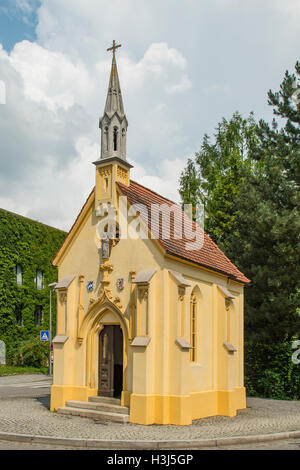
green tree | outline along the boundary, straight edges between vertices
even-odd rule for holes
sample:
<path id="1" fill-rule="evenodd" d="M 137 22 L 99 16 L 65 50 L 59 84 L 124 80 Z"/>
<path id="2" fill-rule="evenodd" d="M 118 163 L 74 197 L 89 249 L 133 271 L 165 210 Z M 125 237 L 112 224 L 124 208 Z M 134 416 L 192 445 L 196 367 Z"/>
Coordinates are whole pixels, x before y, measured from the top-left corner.
<path id="1" fill-rule="evenodd" d="M 49 284 L 57 281 L 57 269 L 51 265 L 51 261 L 65 237 L 67 233 L 5 210 L 0 208 L 0 339 L 6 343 L 7 363 L 12 364 L 12 358 L 19 347 L 20 343 L 30 345 L 30 340 L 39 339 L 40 330 L 49 329 Z M 42 290 L 38 289 L 35 281 L 38 269 L 43 272 L 44 281 Z M 20 286 L 17 282 L 15 269 L 18 264 L 22 269 L 22 281 Z M 53 301 L 52 323 L 55 332 L 56 305 Z M 41 308 L 42 316 L 39 322 L 35 321 L 35 313 L 37 308 Z M 17 312 L 22 313 L 21 325 L 17 319 Z M 36 349 L 32 347 L 31 352 L 31 359 L 36 355 Z M 24 364 L 29 365 L 27 358 Z"/>
<path id="2" fill-rule="evenodd" d="M 263 121 L 259 122 L 259 142 L 251 156 L 258 162 L 254 170 L 244 182 L 236 200 L 237 220 L 237 232 L 230 234 L 227 240 L 227 254 L 252 281 L 246 293 L 245 306 L 246 338 L 252 341 L 264 340 L 277 343 L 300 335 L 300 318 L 299 314 L 300 300 L 299 290 L 300 284 L 300 195 L 299 191 L 300 145 L 300 89 L 300 63 L 296 63 L 296 75 L 286 72 L 279 92 L 268 91 L 269 103 L 273 108 L 275 116 L 279 116 L 279 121 L 274 118 L 271 125 Z"/>
<path id="3" fill-rule="evenodd" d="M 217 127 L 213 143 L 208 135 L 204 136 L 200 151 L 195 154 L 194 160 L 190 159 L 180 178 L 180 187 L 179 191 L 183 204 L 192 203 L 190 204 L 203 203 L 205 210 L 205 229 L 218 245 L 226 251 L 226 241 L 229 233 L 236 230 L 236 214 L 235 201 L 243 181 L 249 172 L 253 171 L 253 161 L 250 156 L 257 143 L 257 135 L 258 127 L 252 112 L 246 120 L 237 111 L 228 122 L 224 117 Z"/>
<path id="4" fill-rule="evenodd" d="M 227 254 L 236 265 L 253 281 L 246 290 L 245 303 L 245 331 L 247 340 L 279 342 L 299 334 L 300 318 L 297 312 L 299 305 L 300 296 L 295 294 L 299 286 L 300 272 L 300 261 L 299 238 L 300 228 L 299 207 L 289 208 L 282 205 L 282 201 L 276 198 L 276 186 L 280 184 L 278 168 L 272 173 L 269 168 L 267 174 L 261 173 L 249 178 L 242 187 L 236 203 L 237 213 L 237 231 L 229 235 L 227 242 Z"/>
<path id="5" fill-rule="evenodd" d="M 179 192 L 181 197 L 182 205 L 189 204 L 193 205 L 193 209 L 201 202 L 200 185 L 201 180 L 199 177 L 198 171 L 195 164 L 194 160 L 190 158 L 187 163 L 186 167 L 181 174 L 180 179 L 180 187 Z"/>
<path id="6" fill-rule="evenodd" d="M 273 107 L 274 118 L 271 124 L 261 120 L 257 125 L 252 114 L 245 120 L 236 112 L 230 121 L 223 120 L 218 126 L 213 144 L 205 135 L 200 151 L 183 173 L 180 183 L 180 192 L 183 202 L 201 202 L 205 205 L 206 213 L 205 230 L 229 257 L 252 281 L 245 294 L 245 340 L 255 345 L 259 342 L 279 345 L 300 337 L 300 196 L 299 188 L 300 181 L 300 62 L 296 62 L 295 73 L 286 72 L 278 92 L 268 91 L 268 104 Z M 192 185 L 188 176 L 192 174 Z"/>

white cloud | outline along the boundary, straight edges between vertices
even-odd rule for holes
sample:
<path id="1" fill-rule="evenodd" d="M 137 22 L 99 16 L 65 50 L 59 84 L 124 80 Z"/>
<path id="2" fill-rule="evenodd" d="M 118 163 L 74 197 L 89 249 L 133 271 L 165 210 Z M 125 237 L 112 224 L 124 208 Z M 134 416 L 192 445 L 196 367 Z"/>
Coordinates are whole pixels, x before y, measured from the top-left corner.
<path id="1" fill-rule="evenodd" d="M 232 93 L 232 91 L 230 83 L 216 83 L 204 88 L 203 90 L 202 90 L 205 95 L 213 95 L 220 94 L 231 95 Z"/>
<path id="2" fill-rule="evenodd" d="M 22 76 L 15 66 L 15 61 L 0 47 L 0 76 L 6 85 L 7 93 L 6 104 L 0 107 L 0 132 L 1 148 L 0 171 L 1 202 L 4 207 L 26 216 L 36 218 L 46 223 L 65 227 L 65 222 L 74 217 L 76 209 L 76 203 L 83 195 L 84 191 L 78 182 L 82 175 L 87 174 L 76 163 L 78 159 L 87 157 L 82 144 L 83 137 L 92 142 L 88 148 L 92 156 L 91 148 L 93 141 L 89 134 L 91 126 L 90 117 L 80 105 L 75 104 L 67 110 L 61 107 L 54 112 L 50 110 L 46 100 L 32 99 L 31 93 L 25 93 L 26 85 L 26 73 Z M 70 167 L 76 169 L 78 174 L 78 181 L 74 180 Z M 89 178 L 85 183 L 89 188 L 93 183 Z M 89 161 L 86 161 L 86 172 L 88 171 Z M 64 206 L 68 210 L 62 215 Z M 28 58 L 24 56 L 25 65 Z M 67 180 L 70 173 L 71 179 Z"/>
<path id="3" fill-rule="evenodd" d="M 289 0 L 284 2 L 277 0 L 242 2 L 235 0 L 186 0 L 182 2 L 171 0 L 116 0 L 109 2 L 102 0 L 42 0 L 38 13 L 37 42 L 23 41 L 17 44 L 9 55 L 0 47 L 0 79 L 5 83 L 7 91 L 7 104 L 0 107 L 0 137 L 1 141 L 0 172 L 0 204 L 20 213 L 63 228 L 69 228 L 94 183 L 94 167 L 91 162 L 99 155 L 100 145 L 99 117 L 103 112 L 109 77 L 111 57 L 106 51 L 113 38 L 124 44 L 118 52 L 118 66 L 126 114 L 129 122 L 127 146 L 128 160 L 135 165 L 132 174 L 135 180 L 178 202 L 178 179 L 188 156 L 199 150 L 204 132 L 212 132 L 223 116 L 229 117 L 236 109 L 245 114 L 253 109 L 258 117 L 265 117 L 268 88 L 278 89 L 285 70 L 299 58 L 299 0 Z M 18 0 L 19 9 L 26 16 L 35 2 L 27 0 Z"/>
<path id="4" fill-rule="evenodd" d="M 14 68 L 21 76 L 23 80 L 25 94 L 33 101 L 40 102 L 44 102 L 50 110 L 55 110 L 60 107 L 67 109 L 77 103 L 81 103 L 84 96 L 88 93 L 92 94 L 95 85 L 82 61 L 78 60 L 76 64 L 72 63 L 69 59 L 59 52 L 51 52 L 34 43 L 25 40 L 15 45 L 10 57 L 11 64 Z"/>
<path id="5" fill-rule="evenodd" d="M 151 175 L 147 173 L 144 167 L 133 161 L 134 167 L 131 171 L 131 178 L 135 181 L 149 188 L 176 203 L 180 203 L 180 199 L 178 191 L 179 187 L 179 179 L 182 171 L 187 162 L 188 157 L 183 158 L 177 158 L 173 160 L 162 160 L 158 166 L 155 169 Z"/>
<path id="6" fill-rule="evenodd" d="M 166 87 L 166 91 L 171 94 L 181 93 L 184 92 L 190 88 L 191 88 L 192 84 L 192 83 L 188 76 L 186 75 L 185 74 L 182 78 L 181 82 L 170 86 Z"/>
<path id="7" fill-rule="evenodd" d="M 184 70 L 187 65 L 187 61 L 180 52 L 173 48 L 169 48 L 167 43 L 156 43 L 151 45 L 145 53 L 144 57 L 142 62 L 150 67 L 155 67 L 153 68 L 161 73 L 163 64 L 168 65 L 175 66 L 179 68 Z M 157 64 L 161 64 L 160 66 Z"/>
<path id="8" fill-rule="evenodd" d="M 92 144 L 86 137 L 81 137 L 76 140 L 75 148 L 76 152 L 73 160 L 65 167 L 58 171 L 51 163 L 37 173 L 38 178 L 35 179 L 35 184 L 30 187 L 27 197 L 31 197 L 32 204 L 27 213 L 29 217 L 35 219 L 46 220 L 48 224 L 57 226 L 67 231 L 70 229 L 76 217 L 88 196 L 94 185 L 95 169 L 90 160 L 95 161 L 98 157 L 98 148 L 96 144 Z M 48 187 L 46 198 L 39 198 Z"/>
<path id="9" fill-rule="evenodd" d="M 182 92 L 191 88 L 191 81 L 187 74 L 187 61 L 183 55 L 175 49 L 169 47 L 167 43 L 153 43 L 148 47 L 140 61 L 135 62 L 127 57 L 120 57 L 119 63 L 120 75 L 122 79 L 122 88 L 127 91 L 137 93 L 141 87 L 145 87 L 145 91 L 148 91 L 148 88 L 157 85 L 161 89 L 163 85 L 164 92 L 171 93 Z M 104 63 L 100 63 L 96 65 L 98 70 L 104 70 Z M 162 96 L 160 91 L 156 96 Z M 105 67 L 106 71 L 109 67 Z M 153 98 L 156 100 L 155 96 Z"/>
<path id="10" fill-rule="evenodd" d="M 14 0 L 15 6 L 21 10 L 25 13 L 30 13 L 33 11 L 33 7 L 29 2 L 28 0 Z"/>
<path id="11" fill-rule="evenodd" d="M 4 207 L 32 218 L 68 230 L 94 184 L 94 167 L 91 163 L 98 158 L 100 150 L 100 132 L 97 128 L 97 120 L 103 111 L 110 70 L 110 58 L 106 56 L 104 60 L 89 66 L 78 58 L 71 58 L 61 52 L 50 51 L 38 44 L 26 41 L 16 44 L 10 55 L 0 48 L 0 77 L 2 70 L 8 84 L 8 101 L 0 118 L 0 138 L 4 143 L 0 174 L 2 193 L 0 200 Z M 120 58 L 119 64 L 122 87 L 132 114 L 138 115 L 138 106 L 145 109 L 143 121 L 136 124 L 131 136 L 131 148 L 135 148 L 134 159 L 140 149 L 143 158 L 143 147 L 148 138 L 148 150 L 153 156 L 153 171 L 149 167 L 150 177 L 144 169 L 142 181 L 169 197 L 176 197 L 177 180 L 173 165 L 165 158 L 159 162 L 161 176 L 155 176 L 154 168 L 155 162 L 160 156 L 159 151 L 165 147 L 164 141 L 175 142 L 180 131 L 166 102 L 169 87 L 180 87 L 186 73 L 187 63 L 182 54 L 164 43 L 151 44 L 137 63 L 127 57 Z M 153 140 L 153 119 L 156 123 L 157 129 Z M 142 165 L 137 161 L 136 168 L 141 172 Z M 159 86 L 163 80 L 166 87 Z M 166 183 L 172 190 L 166 190 Z M 182 168 L 183 162 L 176 164 Z M 10 155 L 6 160 L 3 155 Z"/>
<path id="12" fill-rule="evenodd" d="M 298 20 L 300 16 L 300 5 L 299 0 L 286 0 L 283 2 L 279 0 L 273 0 L 275 8 L 279 10 L 282 14 L 287 15 L 285 14 L 290 14 L 298 16 Z"/>

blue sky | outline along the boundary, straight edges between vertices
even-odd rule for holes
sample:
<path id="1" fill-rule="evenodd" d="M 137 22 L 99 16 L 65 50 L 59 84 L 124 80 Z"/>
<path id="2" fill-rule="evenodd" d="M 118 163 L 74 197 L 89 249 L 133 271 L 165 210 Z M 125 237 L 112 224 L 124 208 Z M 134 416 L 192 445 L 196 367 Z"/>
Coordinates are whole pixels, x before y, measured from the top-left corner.
<path id="1" fill-rule="evenodd" d="M 1 0 L 0 7 L 0 43 L 2 43 L 4 49 L 10 52 L 16 43 L 26 39 L 30 41 L 35 41 L 37 37 L 35 31 L 37 24 L 37 10 L 40 5 L 40 0 L 32 0 L 25 2 L 19 2 L 15 0 Z"/>
<path id="2" fill-rule="evenodd" d="M 272 119 L 272 111 L 267 102 L 268 90 L 278 91 L 286 70 L 293 71 L 296 61 L 300 59 L 300 0 L 292 0 L 104 0 L 0 0 L 0 85 L 6 86 L 6 105 L 0 104 L 0 207 L 66 230 L 70 227 L 94 184 L 94 161 L 99 157 L 100 145 L 99 117 L 103 114 L 110 72 L 111 56 L 106 50 L 114 39 L 123 44 L 116 54 L 124 105 L 128 121 L 127 158 L 133 165 L 132 178 L 168 198 L 179 201 L 178 180 L 188 158 L 198 151 L 205 133 L 211 135 L 223 117 L 229 119 L 237 110 L 246 118 L 252 110 L 257 118 Z"/>

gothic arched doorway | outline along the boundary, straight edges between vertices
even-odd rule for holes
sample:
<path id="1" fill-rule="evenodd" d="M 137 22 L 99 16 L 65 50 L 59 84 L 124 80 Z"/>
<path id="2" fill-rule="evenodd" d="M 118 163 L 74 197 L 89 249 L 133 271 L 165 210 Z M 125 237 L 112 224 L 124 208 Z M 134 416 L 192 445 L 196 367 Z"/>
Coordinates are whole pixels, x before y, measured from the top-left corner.
<path id="1" fill-rule="evenodd" d="M 120 325 L 105 325 L 99 335 L 99 368 L 98 391 L 99 396 L 115 397 L 119 398 L 122 392 L 123 376 L 123 333 Z"/>

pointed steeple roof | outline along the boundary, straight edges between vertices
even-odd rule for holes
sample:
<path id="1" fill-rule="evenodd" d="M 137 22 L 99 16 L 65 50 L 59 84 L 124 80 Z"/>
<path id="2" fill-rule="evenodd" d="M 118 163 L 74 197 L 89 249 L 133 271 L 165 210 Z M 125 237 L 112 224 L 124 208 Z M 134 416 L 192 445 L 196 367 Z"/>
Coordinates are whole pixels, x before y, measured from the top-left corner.
<path id="1" fill-rule="evenodd" d="M 120 118 L 124 118 L 124 110 L 122 97 L 119 79 L 115 54 L 115 48 L 113 45 L 113 54 L 111 70 L 107 97 L 105 107 L 104 113 L 110 118 L 116 113 L 118 113 Z"/>
<path id="2" fill-rule="evenodd" d="M 101 153 L 100 159 L 116 158 L 117 157 L 126 161 L 126 141 L 128 122 L 124 110 L 120 84 L 117 67 L 115 52 L 122 45 L 116 45 L 116 41 L 113 41 L 113 46 L 107 50 L 113 52 L 112 63 L 108 90 L 104 112 L 104 114 L 99 121 L 99 126 L 101 130 Z"/>

